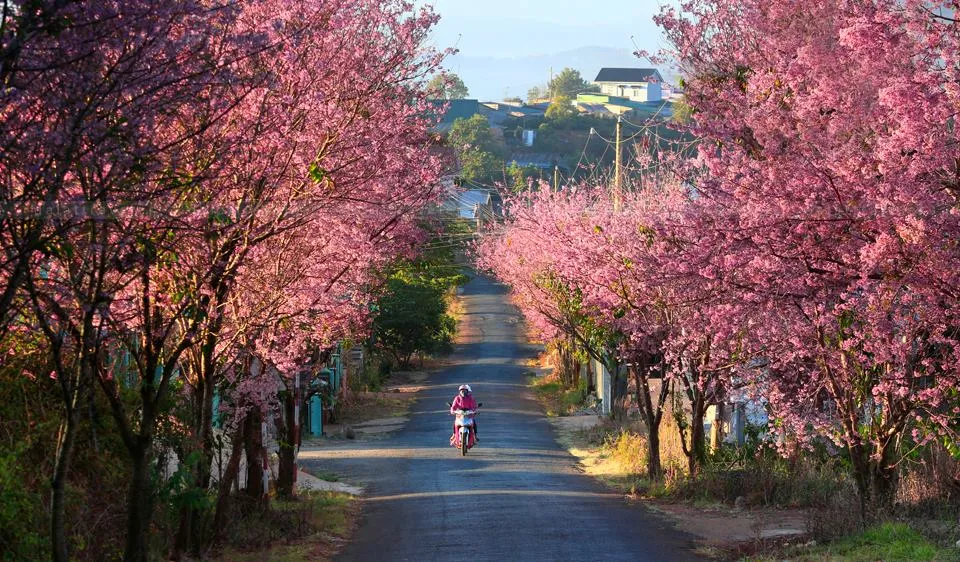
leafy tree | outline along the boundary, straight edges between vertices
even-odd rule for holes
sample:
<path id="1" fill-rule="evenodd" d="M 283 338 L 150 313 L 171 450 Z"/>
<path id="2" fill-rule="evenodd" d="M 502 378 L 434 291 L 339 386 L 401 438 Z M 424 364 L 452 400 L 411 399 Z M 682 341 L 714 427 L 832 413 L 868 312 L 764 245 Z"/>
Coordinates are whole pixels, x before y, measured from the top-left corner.
<path id="1" fill-rule="evenodd" d="M 526 191 L 530 188 L 530 183 L 532 179 L 538 177 L 539 171 L 533 167 L 521 167 L 516 162 L 512 162 L 506 169 L 508 184 L 512 191 L 518 193 Z"/>
<path id="2" fill-rule="evenodd" d="M 527 101 L 531 102 L 545 98 L 547 89 L 546 87 L 538 86 L 534 86 L 528 90 L 527 95 Z"/>
<path id="3" fill-rule="evenodd" d="M 567 96 L 562 95 L 555 97 L 547 109 L 545 116 L 547 120 L 560 122 L 564 122 L 572 120 L 577 116 L 578 112 L 574 106 L 571 98 Z"/>
<path id="4" fill-rule="evenodd" d="M 503 161 L 500 146 L 493 137 L 488 120 L 481 115 L 475 115 L 468 119 L 459 119 L 455 121 L 449 134 L 448 141 L 455 151 L 461 166 L 461 176 L 472 181 L 481 181 L 493 178 L 502 171 Z"/>
<path id="5" fill-rule="evenodd" d="M 377 345 L 392 356 L 400 367 L 408 367 L 414 356 L 449 351 L 456 328 L 456 320 L 448 314 L 448 295 L 451 289 L 466 282 L 467 278 L 455 265 L 455 249 L 469 239 L 470 230 L 467 221 L 455 221 L 447 226 L 443 232 L 434 235 L 428 247 L 436 248 L 415 261 L 401 261 L 396 263 L 388 273 L 384 292 L 377 302 L 373 330 Z"/>
<path id="6" fill-rule="evenodd" d="M 434 97 L 440 99 L 465 99 L 469 94 L 469 90 L 461 78 L 455 73 L 444 72 L 435 75 L 427 84 L 427 91 Z"/>
<path id="7" fill-rule="evenodd" d="M 592 89 L 591 84 L 584 80 L 579 71 L 569 68 L 565 68 L 551 80 L 548 86 L 548 90 L 551 97 L 564 96 L 571 98 L 575 98 L 577 94 Z"/>

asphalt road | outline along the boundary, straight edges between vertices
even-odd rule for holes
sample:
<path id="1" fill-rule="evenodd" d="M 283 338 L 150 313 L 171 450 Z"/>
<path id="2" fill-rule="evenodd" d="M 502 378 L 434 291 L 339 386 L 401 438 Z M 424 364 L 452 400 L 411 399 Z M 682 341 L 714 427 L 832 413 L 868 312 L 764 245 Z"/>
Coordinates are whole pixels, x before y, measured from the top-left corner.
<path id="1" fill-rule="evenodd" d="M 453 356 L 454 366 L 432 376 L 418 397 L 405 428 L 384 440 L 339 443 L 314 451 L 300 462 L 308 469 L 331 470 L 367 487 L 361 523 L 354 539 L 336 560 L 348 561 L 511 560 L 616 561 L 695 560 L 688 538 L 673 530 L 659 517 L 609 491 L 575 469 L 576 460 L 556 443 L 551 427 L 526 386 L 524 360 L 533 356 L 536 350 L 524 343 L 517 310 L 507 303 L 506 288 L 478 276 L 464 288 L 466 314 L 461 324 L 461 340 Z M 485 403 L 478 417 L 480 444 L 463 457 L 447 444 L 453 422 L 446 405 L 462 382 L 471 385 L 478 400 Z"/>

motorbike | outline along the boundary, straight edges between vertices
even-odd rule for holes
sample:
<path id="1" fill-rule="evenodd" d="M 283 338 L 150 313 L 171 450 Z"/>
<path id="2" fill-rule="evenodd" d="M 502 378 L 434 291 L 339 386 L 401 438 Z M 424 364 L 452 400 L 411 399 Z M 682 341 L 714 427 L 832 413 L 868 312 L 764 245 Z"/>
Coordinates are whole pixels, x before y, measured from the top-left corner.
<path id="1" fill-rule="evenodd" d="M 477 414 L 477 410 L 456 410 L 454 413 L 455 417 L 456 437 L 450 444 L 459 449 L 462 456 L 466 455 L 467 451 L 475 445 L 475 437 L 473 429 L 474 423 L 474 418 Z M 481 401 L 477 406 L 478 410 L 482 405 Z M 449 402 L 447 402 L 448 407 L 453 405 Z"/>

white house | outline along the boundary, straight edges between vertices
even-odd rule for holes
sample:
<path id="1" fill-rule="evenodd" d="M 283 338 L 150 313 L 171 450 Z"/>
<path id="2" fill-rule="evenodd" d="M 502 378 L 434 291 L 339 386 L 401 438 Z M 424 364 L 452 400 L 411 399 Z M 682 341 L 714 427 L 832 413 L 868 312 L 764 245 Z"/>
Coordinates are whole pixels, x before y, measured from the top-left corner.
<path id="1" fill-rule="evenodd" d="M 653 102 L 662 100 L 662 85 L 664 81 L 658 70 L 653 68 L 602 68 L 593 83 L 599 86 L 602 93 L 611 96 L 623 97 L 636 102 Z"/>

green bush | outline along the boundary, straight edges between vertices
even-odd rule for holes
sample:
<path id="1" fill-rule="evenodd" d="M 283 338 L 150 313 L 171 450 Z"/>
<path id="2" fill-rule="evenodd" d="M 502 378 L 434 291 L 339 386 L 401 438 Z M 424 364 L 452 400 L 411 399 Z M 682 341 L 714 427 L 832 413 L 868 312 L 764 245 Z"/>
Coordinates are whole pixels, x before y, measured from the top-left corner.
<path id="1" fill-rule="evenodd" d="M 24 485 L 28 477 L 24 472 L 26 464 L 21 462 L 19 458 L 23 452 L 23 448 L 3 452 L 0 456 L 0 560 L 6 561 L 23 560 L 41 560 L 49 557 L 49 538 L 38 530 L 46 528 L 46 518 L 42 508 L 41 498 L 39 492 Z"/>

